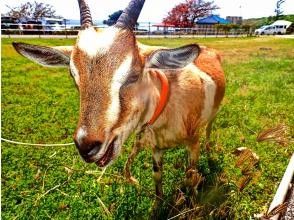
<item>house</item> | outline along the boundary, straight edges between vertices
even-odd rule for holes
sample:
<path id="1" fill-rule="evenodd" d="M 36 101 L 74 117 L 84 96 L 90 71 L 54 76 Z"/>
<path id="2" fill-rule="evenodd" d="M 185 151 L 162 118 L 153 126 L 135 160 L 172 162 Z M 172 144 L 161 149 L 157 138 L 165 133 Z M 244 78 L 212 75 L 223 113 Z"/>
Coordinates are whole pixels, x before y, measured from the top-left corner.
<path id="1" fill-rule="evenodd" d="M 199 34 L 214 34 L 216 33 L 216 29 L 215 25 L 218 24 L 230 24 L 231 22 L 225 19 L 220 17 L 217 15 L 210 15 L 208 16 L 200 19 L 196 21 L 195 26 L 196 29 Z"/>
<path id="2" fill-rule="evenodd" d="M 206 17 L 198 20 L 196 22 L 197 25 L 207 25 L 224 24 L 228 24 L 231 22 L 227 20 L 218 16 L 219 15 L 210 15 Z"/>

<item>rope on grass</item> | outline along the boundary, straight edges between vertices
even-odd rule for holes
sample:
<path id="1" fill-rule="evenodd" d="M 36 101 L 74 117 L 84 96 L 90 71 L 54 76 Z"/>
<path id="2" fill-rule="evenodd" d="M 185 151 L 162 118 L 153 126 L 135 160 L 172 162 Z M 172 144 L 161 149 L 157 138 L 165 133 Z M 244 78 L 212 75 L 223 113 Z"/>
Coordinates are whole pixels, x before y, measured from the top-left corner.
<path id="1" fill-rule="evenodd" d="M 4 138 L 1 138 L 1 141 L 6 141 L 4 142 L 20 145 L 35 146 L 51 147 L 49 146 L 67 146 L 74 145 L 73 141 L 72 143 L 56 144 L 43 144 L 27 143 L 21 142 L 9 140 Z"/>

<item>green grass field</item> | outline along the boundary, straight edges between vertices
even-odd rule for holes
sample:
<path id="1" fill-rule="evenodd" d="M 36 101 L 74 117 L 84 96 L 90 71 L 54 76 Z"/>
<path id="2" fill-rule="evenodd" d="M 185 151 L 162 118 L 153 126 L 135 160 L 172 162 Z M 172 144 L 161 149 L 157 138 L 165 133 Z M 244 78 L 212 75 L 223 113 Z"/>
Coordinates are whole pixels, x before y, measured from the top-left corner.
<path id="1" fill-rule="evenodd" d="M 273 142 L 257 142 L 256 137 L 261 130 L 281 124 L 288 125 L 288 138 L 294 137 L 294 39 L 262 38 L 227 39 L 221 38 L 210 39 L 140 39 L 144 44 L 174 47 L 194 42 L 220 50 L 223 55 L 223 65 L 227 80 L 227 90 L 221 109 L 213 127 L 212 139 L 213 143 L 212 152 L 208 155 L 203 148 L 199 164 L 199 169 L 205 178 L 198 188 L 198 193 L 194 200 L 194 210 L 187 213 L 195 219 L 250 219 L 254 214 L 264 212 L 273 198 L 276 189 L 294 149 L 293 142 L 284 147 Z M 74 146 L 60 147 L 35 147 L 10 144 L 2 142 L 2 174 L 1 185 L 2 219 L 147 219 L 150 215 L 155 196 L 152 175 L 152 161 L 150 151 L 146 150 L 140 153 L 133 164 L 132 171 L 140 183 L 139 188 L 129 184 L 122 178 L 123 167 L 132 144 L 131 140 L 124 145 L 122 156 L 101 176 L 101 170 L 94 165 L 84 164 Z M 78 119 L 79 103 L 78 93 L 66 68 L 47 68 L 39 66 L 17 54 L 11 46 L 13 39 L 2 39 L 2 138 L 31 143 L 65 143 L 72 142 L 72 136 Z M 180 203 L 179 189 L 184 179 L 186 163 L 186 153 L 183 147 L 167 151 L 164 157 L 164 203 L 159 211 L 162 220 L 188 210 L 184 203 Z M 242 180 L 244 176 L 236 164 L 237 157 L 232 152 L 239 147 L 247 147 L 254 151 L 260 158 L 259 164 L 250 170 L 250 182 L 242 189 Z M 43 45 L 72 45 L 75 40 L 63 39 L 16 39 L 19 41 Z"/>

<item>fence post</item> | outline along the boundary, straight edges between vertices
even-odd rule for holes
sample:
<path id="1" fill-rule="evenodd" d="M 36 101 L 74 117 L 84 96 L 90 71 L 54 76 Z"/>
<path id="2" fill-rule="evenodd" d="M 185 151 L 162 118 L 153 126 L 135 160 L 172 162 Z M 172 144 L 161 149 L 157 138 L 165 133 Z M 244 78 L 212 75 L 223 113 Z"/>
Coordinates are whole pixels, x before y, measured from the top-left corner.
<path id="1" fill-rule="evenodd" d="M 66 27 L 67 22 L 66 24 L 66 19 L 64 19 L 65 24 L 65 28 L 66 40 L 68 38 L 67 31 L 67 25 Z"/>
<path id="2" fill-rule="evenodd" d="M 150 28 L 151 24 L 152 23 L 148 22 L 148 37 L 150 40 L 150 36 L 151 32 L 150 34 L 151 30 L 151 26 Z"/>

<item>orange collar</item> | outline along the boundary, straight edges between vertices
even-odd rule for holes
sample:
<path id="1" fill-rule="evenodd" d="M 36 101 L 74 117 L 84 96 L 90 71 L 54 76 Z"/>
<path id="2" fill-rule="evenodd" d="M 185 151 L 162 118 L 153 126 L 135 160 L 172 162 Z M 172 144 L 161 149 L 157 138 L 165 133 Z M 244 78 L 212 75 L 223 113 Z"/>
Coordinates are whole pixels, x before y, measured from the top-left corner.
<path id="1" fill-rule="evenodd" d="M 152 72 L 156 74 L 154 75 L 158 78 L 159 78 L 161 84 L 161 88 L 159 102 L 154 112 L 152 117 L 151 118 L 147 123 L 147 125 L 152 125 L 160 115 L 162 112 L 167 103 L 167 101 L 169 90 L 169 85 L 168 80 L 166 76 L 163 72 L 154 70 Z"/>

